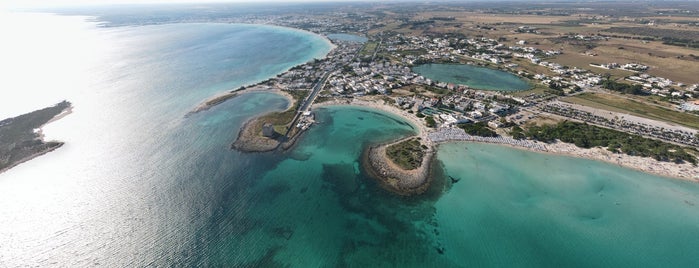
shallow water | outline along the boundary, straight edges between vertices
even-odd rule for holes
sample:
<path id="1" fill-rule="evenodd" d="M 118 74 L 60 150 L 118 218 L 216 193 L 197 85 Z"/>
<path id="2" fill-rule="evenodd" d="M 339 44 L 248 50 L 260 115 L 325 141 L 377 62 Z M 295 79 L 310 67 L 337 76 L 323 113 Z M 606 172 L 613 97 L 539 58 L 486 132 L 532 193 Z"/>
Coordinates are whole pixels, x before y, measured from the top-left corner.
<path id="1" fill-rule="evenodd" d="M 482 67 L 465 64 L 425 64 L 414 67 L 413 71 L 425 77 L 439 82 L 452 83 L 459 85 L 466 85 L 473 88 L 487 90 L 512 91 L 516 91 L 529 89 L 530 85 L 525 81 L 514 75 L 503 71 Z"/>
<path id="2" fill-rule="evenodd" d="M 437 158 L 443 163 L 447 174 L 460 179 L 435 205 L 439 224 L 448 257 L 458 263 L 480 266 L 561 267 L 620 266 L 643 267 L 693 267 L 699 265 L 699 257 L 692 253 L 699 243 L 699 184 L 655 176 L 597 161 L 529 152 L 497 145 L 466 143 L 451 143 L 440 146 Z"/>

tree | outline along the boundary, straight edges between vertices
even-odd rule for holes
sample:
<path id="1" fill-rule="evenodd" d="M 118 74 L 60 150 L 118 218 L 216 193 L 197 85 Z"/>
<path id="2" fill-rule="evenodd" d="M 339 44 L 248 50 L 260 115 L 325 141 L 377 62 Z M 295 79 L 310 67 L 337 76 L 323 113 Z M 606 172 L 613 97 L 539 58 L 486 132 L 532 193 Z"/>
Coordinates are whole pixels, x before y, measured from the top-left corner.
<path id="1" fill-rule="evenodd" d="M 434 128 L 436 126 L 436 122 L 432 116 L 427 116 L 426 118 L 425 116 L 426 125 L 427 127 Z"/>

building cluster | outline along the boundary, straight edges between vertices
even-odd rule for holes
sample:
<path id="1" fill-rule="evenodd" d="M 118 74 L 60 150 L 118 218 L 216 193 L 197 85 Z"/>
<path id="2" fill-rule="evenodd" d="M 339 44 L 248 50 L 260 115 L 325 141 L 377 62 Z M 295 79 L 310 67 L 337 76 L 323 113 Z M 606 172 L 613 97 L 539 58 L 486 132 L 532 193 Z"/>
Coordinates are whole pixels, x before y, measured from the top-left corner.
<path id="1" fill-rule="evenodd" d="M 367 32 L 372 28 L 383 23 L 373 16 L 362 14 L 343 12 L 333 12 L 326 15 L 320 16 L 310 16 L 298 14 L 298 15 L 291 14 L 277 15 L 272 14 L 262 15 L 254 14 L 225 18 L 225 22 L 234 23 L 268 24 L 307 30 L 319 34 L 345 32 Z"/>
<path id="2" fill-rule="evenodd" d="M 410 109 L 414 112 L 433 117 L 437 123 L 443 126 L 451 126 L 458 124 L 476 122 L 488 122 L 491 127 L 496 128 L 501 127 L 501 118 L 516 111 L 516 107 L 526 103 L 523 99 L 506 96 L 496 92 L 486 92 L 466 90 L 438 98 L 431 98 L 418 96 L 408 97 L 396 97 L 395 100 L 396 105 L 404 109 Z"/>
<path id="3" fill-rule="evenodd" d="M 367 63 L 358 61 L 349 63 L 343 67 L 343 70 L 334 74 L 330 79 L 329 84 L 333 93 L 338 95 L 349 94 L 360 95 L 377 93 L 382 94 L 389 94 L 391 89 L 395 89 L 411 83 L 416 76 L 409 67 L 393 64 L 389 61 L 375 62 Z"/>
<path id="4" fill-rule="evenodd" d="M 585 69 L 573 68 L 545 60 L 562 52 L 553 50 L 547 51 L 528 46 L 526 41 L 521 41 L 515 46 L 506 46 L 493 39 L 483 38 L 466 38 L 459 36 L 408 36 L 397 33 L 381 33 L 371 39 L 372 45 L 377 45 L 375 51 L 361 51 L 366 48 L 362 43 L 339 41 L 333 41 L 338 46 L 324 58 L 300 65 L 277 77 L 264 82 L 271 86 L 288 90 L 308 90 L 322 83 L 319 97 L 351 97 L 373 94 L 390 95 L 394 89 L 411 89 L 420 88 L 431 90 L 438 88 L 441 92 L 430 97 L 418 94 L 393 98 L 396 105 L 419 115 L 433 118 L 437 124 L 446 127 L 468 122 L 487 122 L 491 128 L 500 128 L 503 121 L 521 119 L 519 107 L 528 107 L 541 101 L 541 96 L 516 98 L 497 92 L 488 92 L 472 90 L 466 86 L 433 81 L 413 72 L 411 67 L 418 64 L 437 62 L 463 62 L 474 58 L 477 65 L 485 62 L 560 90 L 565 93 L 597 86 L 604 78 Z M 623 131 L 694 146 L 699 145 L 696 135 L 692 133 L 623 120 L 613 120 L 590 113 L 554 103 L 544 102 L 540 109 L 542 111 Z M 322 20 L 291 16 L 270 21 L 268 23 L 305 29 L 321 33 L 343 32 L 350 26 L 331 20 Z M 642 73 L 627 78 L 630 82 L 639 83 L 658 95 L 667 94 L 672 96 L 685 93 L 676 89 L 665 91 L 667 87 L 680 86 L 691 92 L 697 90 L 697 85 L 687 87 L 662 78 Z M 531 74 L 517 68 L 512 59 L 523 59 L 550 69 L 548 73 Z M 645 65 L 630 63 L 625 65 L 607 64 L 604 68 L 619 68 L 641 72 L 647 69 Z M 686 110 L 699 109 L 699 103 L 687 102 L 681 107 Z M 372 27 L 368 24 L 360 27 Z"/>
<path id="5" fill-rule="evenodd" d="M 629 63 L 621 65 L 621 64 L 613 62 L 614 63 L 598 64 L 590 64 L 590 66 L 605 69 L 617 69 L 629 71 L 643 72 L 649 69 L 649 67 L 645 65 L 636 63 Z"/>
<path id="6" fill-rule="evenodd" d="M 546 85 L 554 84 L 566 93 L 598 85 L 603 80 L 601 76 L 583 69 L 566 67 L 560 64 L 543 60 L 561 54 L 559 50 L 543 50 L 529 46 L 524 46 L 527 41 L 520 40 L 517 46 L 506 46 L 493 39 L 485 38 L 429 37 L 405 36 L 399 34 L 383 39 L 387 46 L 386 51 L 396 58 L 401 59 L 402 63 L 409 65 L 431 62 L 456 62 L 464 58 L 474 59 L 483 62 L 491 63 L 530 79 L 537 80 Z M 532 74 L 516 69 L 519 65 L 511 61 L 516 58 L 523 59 L 547 68 L 555 75 L 537 74 Z"/>

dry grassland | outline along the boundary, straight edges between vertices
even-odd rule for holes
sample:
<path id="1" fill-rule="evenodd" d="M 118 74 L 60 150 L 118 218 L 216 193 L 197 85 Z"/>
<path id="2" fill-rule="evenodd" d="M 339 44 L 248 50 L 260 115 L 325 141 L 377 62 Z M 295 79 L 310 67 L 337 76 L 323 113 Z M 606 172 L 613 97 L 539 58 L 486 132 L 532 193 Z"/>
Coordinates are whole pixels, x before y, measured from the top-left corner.
<path id="1" fill-rule="evenodd" d="M 609 94 L 587 93 L 565 98 L 562 100 L 567 102 L 584 105 L 590 107 L 616 112 L 627 113 L 641 117 L 662 121 L 669 122 L 699 130 L 699 116 L 673 110 L 655 105 L 649 104 L 626 98 Z"/>

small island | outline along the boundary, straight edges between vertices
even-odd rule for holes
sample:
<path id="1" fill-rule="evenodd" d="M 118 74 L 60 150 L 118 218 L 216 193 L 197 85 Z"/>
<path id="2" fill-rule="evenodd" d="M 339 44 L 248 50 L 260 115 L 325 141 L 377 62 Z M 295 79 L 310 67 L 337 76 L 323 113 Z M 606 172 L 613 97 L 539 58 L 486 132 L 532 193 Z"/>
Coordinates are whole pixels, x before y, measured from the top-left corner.
<path id="1" fill-rule="evenodd" d="M 72 108 L 71 103 L 67 101 L 63 101 L 53 106 L 42 109 L 15 117 L 6 119 L 0 121 L 0 173 L 5 171 L 17 165 L 54 150 L 62 146 L 65 143 L 57 141 L 44 141 L 41 129 L 44 125 L 61 118 L 70 113 Z"/>
<path id="2" fill-rule="evenodd" d="M 404 139 L 396 141 L 392 143 L 373 146 L 365 150 L 363 160 L 368 172 L 370 176 L 375 178 L 380 184 L 384 188 L 397 194 L 406 196 L 420 194 L 427 190 L 431 180 L 430 171 L 429 166 L 434 154 L 434 150 L 429 146 L 422 143 L 420 137 L 409 137 Z"/>

